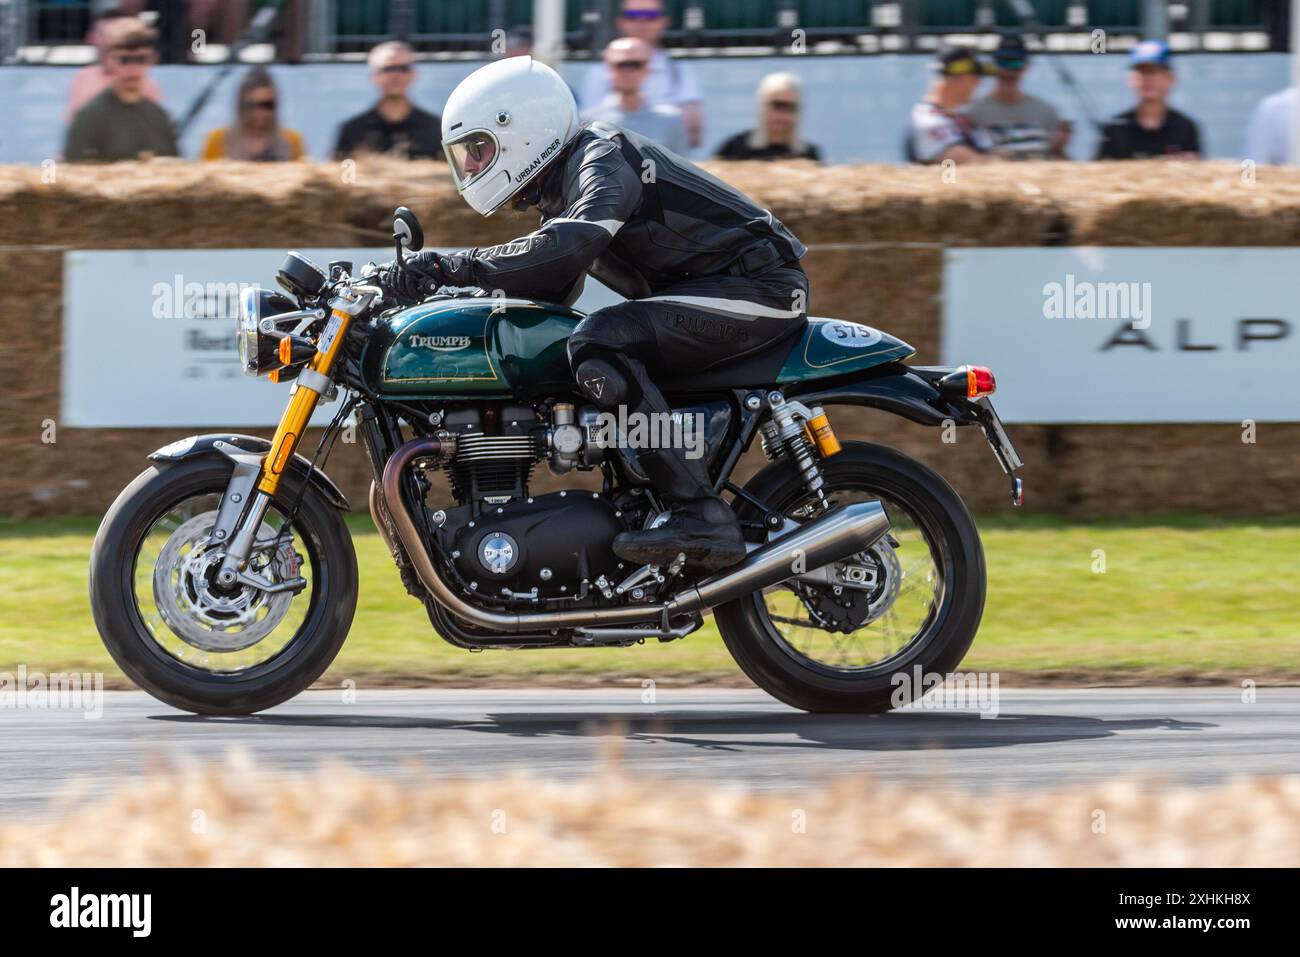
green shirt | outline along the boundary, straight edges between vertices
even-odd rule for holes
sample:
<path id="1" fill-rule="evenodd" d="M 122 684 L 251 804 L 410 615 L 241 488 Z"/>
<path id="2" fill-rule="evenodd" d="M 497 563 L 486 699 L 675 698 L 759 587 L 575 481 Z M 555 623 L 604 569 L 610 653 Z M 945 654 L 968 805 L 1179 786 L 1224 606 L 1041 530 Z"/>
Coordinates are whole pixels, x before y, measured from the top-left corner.
<path id="1" fill-rule="evenodd" d="M 67 162 L 112 162 L 137 159 L 142 153 L 164 156 L 179 156 L 173 125 L 166 112 L 154 102 L 145 97 L 134 103 L 123 102 L 110 87 L 86 104 L 75 116 L 68 132 L 64 153 Z"/>

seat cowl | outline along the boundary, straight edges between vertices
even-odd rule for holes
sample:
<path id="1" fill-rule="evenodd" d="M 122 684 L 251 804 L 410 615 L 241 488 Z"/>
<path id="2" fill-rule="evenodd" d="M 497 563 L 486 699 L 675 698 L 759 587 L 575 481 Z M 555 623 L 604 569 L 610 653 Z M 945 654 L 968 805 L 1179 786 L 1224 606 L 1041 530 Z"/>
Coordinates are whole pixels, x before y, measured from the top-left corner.
<path id="1" fill-rule="evenodd" d="M 810 317 L 800 340 L 794 345 L 778 375 L 777 382 L 781 384 L 863 370 L 887 363 L 906 359 L 917 351 L 909 344 L 887 333 L 861 323 L 825 317 Z"/>

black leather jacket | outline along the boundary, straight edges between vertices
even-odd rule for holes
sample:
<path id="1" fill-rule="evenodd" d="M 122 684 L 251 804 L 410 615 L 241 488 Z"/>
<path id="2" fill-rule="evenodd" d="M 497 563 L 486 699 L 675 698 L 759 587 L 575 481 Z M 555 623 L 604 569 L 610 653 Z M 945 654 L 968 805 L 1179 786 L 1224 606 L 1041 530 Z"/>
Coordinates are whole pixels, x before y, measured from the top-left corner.
<path id="1" fill-rule="evenodd" d="M 534 232 L 502 245 L 464 250 L 441 259 L 447 285 L 475 286 L 509 295 L 561 302 L 575 299 L 584 275 L 589 273 L 628 299 L 645 298 L 686 279 L 725 274 L 744 275 L 798 262 L 807 249 L 779 220 L 735 189 L 644 137 L 599 122 L 584 128 L 524 198 L 542 211 L 542 225 Z"/>

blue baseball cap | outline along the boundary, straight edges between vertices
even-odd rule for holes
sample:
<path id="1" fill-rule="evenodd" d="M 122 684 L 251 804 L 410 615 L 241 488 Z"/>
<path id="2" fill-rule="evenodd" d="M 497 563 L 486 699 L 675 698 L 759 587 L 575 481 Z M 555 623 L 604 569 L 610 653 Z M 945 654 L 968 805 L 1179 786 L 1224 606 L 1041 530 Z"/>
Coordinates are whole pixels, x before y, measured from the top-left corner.
<path id="1" fill-rule="evenodd" d="M 1154 65 L 1167 69 L 1172 69 L 1171 54 L 1168 44 L 1161 40 L 1146 40 L 1136 45 L 1131 51 L 1129 69 L 1136 69 L 1146 65 Z"/>

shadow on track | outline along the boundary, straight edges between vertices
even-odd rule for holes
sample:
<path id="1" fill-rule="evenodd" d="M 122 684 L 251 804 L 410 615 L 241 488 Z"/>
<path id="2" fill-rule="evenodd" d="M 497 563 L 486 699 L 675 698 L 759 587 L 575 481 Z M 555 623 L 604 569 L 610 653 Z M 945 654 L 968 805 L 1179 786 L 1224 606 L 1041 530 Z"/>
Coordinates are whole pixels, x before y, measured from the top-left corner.
<path id="1" fill-rule="evenodd" d="M 623 715 L 600 715 L 589 712 L 521 714 L 514 712 L 465 719 L 333 714 L 264 714 L 236 717 L 209 717 L 173 714 L 152 716 L 157 720 L 206 724 L 229 723 L 262 726 L 344 729 L 360 728 L 402 731 L 455 730 L 529 738 L 562 737 L 613 737 L 631 741 L 676 743 L 706 750 L 742 751 L 768 748 L 821 749 L 848 751 L 955 750 L 1107 738 L 1124 731 L 1146 730 L 1197 731 L 1215 725 L 1160 717 L 1112 720 L 1080 716 L 1011 714 L 983 720 L 977 713 L 897 712 L 874 716 L 712 711 L 647 711 Z"/>

